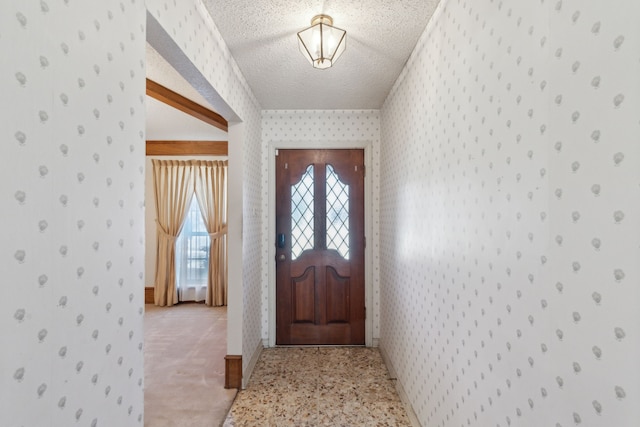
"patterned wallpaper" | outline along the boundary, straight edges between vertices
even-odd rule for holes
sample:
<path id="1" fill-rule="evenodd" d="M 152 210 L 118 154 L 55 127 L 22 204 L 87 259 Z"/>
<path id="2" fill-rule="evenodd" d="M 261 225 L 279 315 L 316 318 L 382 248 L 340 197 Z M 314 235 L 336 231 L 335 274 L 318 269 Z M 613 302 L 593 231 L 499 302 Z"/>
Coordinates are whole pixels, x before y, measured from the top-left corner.
<path id="1" fill-rule="evenodd" d="M 263 214 L 262 210 L 261 141 L 261 118 L 260 107 L 229 51 L 213 20 L 200 0 L 191 0 L 187 2 L 167 2 L 163 0 L 147 0 L 146 4 L 149 12 L 172 38 L 189 59 L 244 124 L 243 169 L 243 272 L 243 305 L 242 324 L 235 333 L 242 333 L 243 370 L 246 372 L 251 356 L 261 340 L 261 301 L 262 283 L 266 275 L 266 263 L 260 256 L 262 249 L 262 232 Z M 240 349 L 229 349 L 229 354 L 238 354 Z M 231 157 L 229 167 L 234 168 L 234 161 Z"/>
<path id="2" fill-rule="evenodd" d="M 206 7 L 201 0 L 174 1 L 170 2 L 165 0 L 148 0 L 146 4 L 149 12 L 161 25 L 223 100 L 243 122 L 247 123 L 250 115 L 250 110 L 257 109 L 258 113 L 260 107 L 248 84 L 243 76 L 218 30 Z M 199 92 L 207 88 L 198 88 Z"/>
<path id="3" fill-rule="evenodd" d="M 640 3 L 630 0 L 616 3 L 570 0 L 511 1 L 503 0 L 443 0 L 381 111 L 380 237 L 381 342 L 421 423 L 430 426 L 637 426 L 640 419 L 640 339 L 639 297 L 640 219 L 640 98 L 640 31 L 631 16 L 639 16 Z"/>
<path id="4" fill-rule="evenodd" d="M 145 15 L 144 2 L 44 0 L 29 2 L 3 1 L 0 16 L 0 50 L 3 60 L 0 72 L 2 113 L 0 117 L 0 201 L 4 226 L 0 231 L 0 262 L 5 294 L 0 300 L 2 349 L 0 359 L 0 426 L 127 426 L 142 425 L 143 404 L 144 162 L 144 81 Z"/>
<path id="5" fill-rule="evenodd" d="M 262 242 L 263 238 L 262 231 L 265 220 L 266 211 L 262 211 L 262 199 L 263 179 L 261 165 L 262 156 L 261 139 L 261 123 L 260 110 L 252 109 L 247 119 L 247 126 L 245 126 L 245 140 L 243 164 L 243 265 L 243 281 L 244 285 L 243 304 L 244 308 L 243 323 L 243 373 L 246 373 L 254 350 L 262 344 L 261 318 L 262 308 L 262 293 L 267 274 L 266 260 L 261 257 L 263 249 Z M 245 386 L 248 379 L 246 376 L 243 380 Z"/>
<path id="6" fill-rule="evenodd" d="M 262 173 L 264 177 L 268 177 L 268 168 L 270 160 L 268 150 L 269 144 L 273 142 L 317 142 L 316 147 L 322 148 L 324 142 L 344 143 L 345 148 L 350 148 L 351 141 L 370 141 L 372 145 L 371 164 L 367 166 L 372 178 L 372 187 L 369 195 L 373 208 L 372 236 L 368 236 L 368 243 L 372 245 L 373 259 L 373 306 L 368 311 L 373 317 L 373 338 L 379 338 L 379 293 L 378 289 L 379 275 L 377 254 L 379 242 L 378 223 L 379 164 L 380 126 L 379 111 L 375 110 L 265 110 L 262 114 L 262 136 L 263 144 Z M 262 337 L 268 340 L 268 281 L 265 277 L 262 293 Z M 263 231 L 263 249 L 262 258 L 268 262 L 272 259 L 268 255 L 269 245 L 273 245 L 273 237 L 269 233 L 268 224 L 265 220 Z M 268 213 L 268 182 L 263 184 L 263 211 Z"/>

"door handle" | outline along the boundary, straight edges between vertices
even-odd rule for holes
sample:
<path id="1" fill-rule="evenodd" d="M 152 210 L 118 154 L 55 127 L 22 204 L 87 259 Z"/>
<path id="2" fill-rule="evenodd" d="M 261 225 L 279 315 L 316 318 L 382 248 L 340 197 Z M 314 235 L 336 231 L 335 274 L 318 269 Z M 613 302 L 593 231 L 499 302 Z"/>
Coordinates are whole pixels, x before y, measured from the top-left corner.
<path id="1" fill-rule="evenodd" d="M 281 262 L 286 260 L 286 256 L 284 254 L 280 254 L 277 258 L 277 261 Z"/>

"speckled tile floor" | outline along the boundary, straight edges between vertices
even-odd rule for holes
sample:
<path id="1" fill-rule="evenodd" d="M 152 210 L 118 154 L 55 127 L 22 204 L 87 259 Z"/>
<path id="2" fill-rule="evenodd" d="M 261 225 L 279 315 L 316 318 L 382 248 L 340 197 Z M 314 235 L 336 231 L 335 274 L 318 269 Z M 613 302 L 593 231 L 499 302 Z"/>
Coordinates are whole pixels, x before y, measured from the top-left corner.
<path id="1" fill-rule="evenodd" d="M 257 426 L 283 427 L 288 426 L 412 426 L 395 389 L 394 382 L 389 376 L 378 349 L 358 347 L 305 347 L 301 348 L 273 348 L 263 350 L 246 390 L 239 392 L 224 423 L 224 427 Z"/>

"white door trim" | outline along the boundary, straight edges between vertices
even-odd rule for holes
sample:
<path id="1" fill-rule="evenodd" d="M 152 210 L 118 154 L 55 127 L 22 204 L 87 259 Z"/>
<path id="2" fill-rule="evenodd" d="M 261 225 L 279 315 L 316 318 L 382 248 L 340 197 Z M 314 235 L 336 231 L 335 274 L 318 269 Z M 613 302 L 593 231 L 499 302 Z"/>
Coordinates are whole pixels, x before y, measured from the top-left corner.
<path id="1" fill-rule="evenodd" d="M 366 240 L 365 255 L 365 302 L 367 310 L 365 322 L 365 345 L 370 348 L 373 344 L 373 281 L 372 250 L 373 246 L 372 223 L 372 174 L 368 171 L 372 156 L 372 141 L 329 141 L 321 143 L 314 141 L 270 141 L 268 145 L 268 235 L 266 240 L 268 245 L 268 346 L 275 347 L 276 331 L 276 287 L 275 258 L 276 254 L 275 241 L 275 159 L 277 150 L 282 149 L 364 149 L 365 174 L 364 195 L 365 236 Z"/>

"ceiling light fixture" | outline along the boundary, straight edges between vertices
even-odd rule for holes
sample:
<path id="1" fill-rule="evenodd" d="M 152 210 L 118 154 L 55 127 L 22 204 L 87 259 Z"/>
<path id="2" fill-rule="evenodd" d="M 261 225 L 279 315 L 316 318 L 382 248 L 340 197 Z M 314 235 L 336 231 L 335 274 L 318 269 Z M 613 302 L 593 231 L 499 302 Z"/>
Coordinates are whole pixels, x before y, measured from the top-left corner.
<path id="1" fill-rule="evenodd" d="M 321 14 L 313 17 L 311 21 L 311 27 L 297 33 L 300 50 L 314 68 L 325 69 L 331 67 L 345 50 L 346 44 L 346 31 L 332 26 L 334 21 L 330 16 Z"/>

